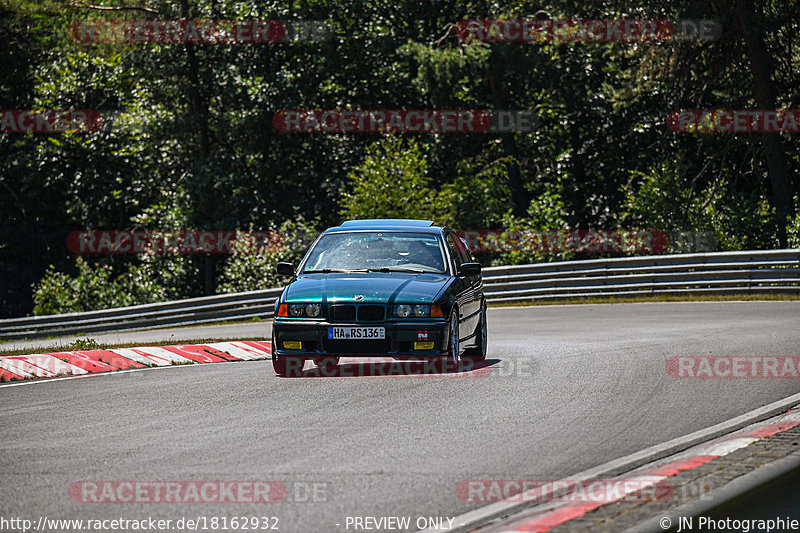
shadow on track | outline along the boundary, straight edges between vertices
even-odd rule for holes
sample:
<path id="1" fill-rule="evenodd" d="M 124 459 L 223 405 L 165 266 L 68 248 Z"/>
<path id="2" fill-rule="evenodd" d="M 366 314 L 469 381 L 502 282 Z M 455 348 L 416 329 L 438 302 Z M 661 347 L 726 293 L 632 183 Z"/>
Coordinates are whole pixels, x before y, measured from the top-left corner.
<path id="1" fill-rule="evenodd" d="M 477 363 L 470 361 L 461 361 L 456 365 L 443 359 L 423 361 L 413 360 L 401 360 L 387 361 L 385 357 L 378 361 L 371 360 L 339 364 L 333 367 L 313 367 L 305 370 L 306 364 L 289 372 L 286 377 L 300 377 L 315 378 L 336 377 L 353 378 L 376 377 L 407 378 L 411 377 L 422 378 L 481 378 L 489 375 L 493 366 L 501 361 L 497 359 L 490 359 Z"/>

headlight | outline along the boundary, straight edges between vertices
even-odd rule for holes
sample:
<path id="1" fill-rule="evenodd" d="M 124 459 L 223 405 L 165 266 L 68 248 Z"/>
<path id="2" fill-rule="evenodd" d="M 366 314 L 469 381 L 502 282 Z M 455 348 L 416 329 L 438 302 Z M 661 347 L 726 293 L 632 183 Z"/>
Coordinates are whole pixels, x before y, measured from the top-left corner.
<path id="1" fill-rule="evenodd" d="M 414 305 L 413 308 L 414 316 L 421 317 L 426 317 L 430 315 L 430 305 Z"/>
<path id="2" fill-rule="evenodd" d="M 426 317 L 430 316 L 430 305 L 424 305 L 416 304 L 418 305 L 399 304 L 394 307 L 394 316 L 403 318 L 414 317 Z"/>
<path id="3" fill-rule="evenodd" d="M 411 316 L 412 312 L 412 306 L 404 304 L 396 305 L 394 309 L 394 315 L 399 317 L 403 317 L 403 318 Z"/>
<path id="4" fill-rule="evenodd" d="M 307 304 L 292 304 L 288 305 L 288 316 L 293 317 L 306 317 L 317 318 L 321 316 L 321 304 L 315 303 L 311 303 Z M 287 316 L 286 314 L 278 316 Z"/>

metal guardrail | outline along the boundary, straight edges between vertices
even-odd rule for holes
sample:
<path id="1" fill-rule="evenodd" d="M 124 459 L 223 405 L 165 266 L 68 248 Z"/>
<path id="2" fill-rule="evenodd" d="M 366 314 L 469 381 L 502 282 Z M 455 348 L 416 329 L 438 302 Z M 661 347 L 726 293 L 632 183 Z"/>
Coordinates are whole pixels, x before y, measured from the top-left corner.
<path id="1" fill-rule="evenodd" d="M 545 263 L 483 268 L 484 290 L 488 301 L 495 303 L 515 303 L 596 296 L 637 296 L 661 294 L 740 294 L 777 293 L 800 294 L 800 249 L 667 255 Z M 283 292 L 281 288 L 270 289 L 87 312 L 7 319 L 0 320 L 0 338 L 5 340 L 172 326 L 192 325 L 221 321 L 271 317 L 275 299 Z"/>
<path id="2" fill-rule="evenodd" d="M 661 294 L 704 294 L 781 293 L 800 294 L 800 249 L 781 250 L 701 253 L 574 261 L 488 268 L 484 270 L 485 293 L 488 301 L 498 303 L 514 303 L 594 296 L 637 296 Z"/>

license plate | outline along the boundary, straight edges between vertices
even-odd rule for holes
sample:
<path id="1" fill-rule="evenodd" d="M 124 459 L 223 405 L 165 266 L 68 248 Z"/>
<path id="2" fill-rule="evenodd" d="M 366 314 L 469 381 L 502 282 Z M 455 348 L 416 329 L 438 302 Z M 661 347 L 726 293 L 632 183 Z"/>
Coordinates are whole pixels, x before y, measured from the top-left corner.
<path id="1" fill-rule="evenodd" d="M 341 339 L 354 340 L 385 339 L 385 327 L 329 327 L 328 338 L 337 340 Z"/>

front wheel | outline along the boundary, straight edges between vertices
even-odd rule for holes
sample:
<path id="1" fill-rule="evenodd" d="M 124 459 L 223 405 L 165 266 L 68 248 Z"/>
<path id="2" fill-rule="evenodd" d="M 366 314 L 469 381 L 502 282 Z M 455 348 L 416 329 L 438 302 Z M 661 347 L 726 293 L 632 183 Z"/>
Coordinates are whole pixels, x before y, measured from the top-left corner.
<path id="1" fill-rule="evenodd" d="M 450 317 L 449 332 L 449 339 L 446 360 L 446 365 L 452 365 L 453 368 L 457 369 L 460 358 L 459 322 L 458 319 L 458 310 L 454 307 Z"/>
<path id="2" fill-rule="evenodd" d="M 286 377 L 288 372 L 288 364 L 286 356 L 278 356 L 274 354 L 272 356 L 272 364 L 274 372 L 279 376 Z"/>
<path id="3" fill-rule="evenodd" d="M 474 363 L 479 363 L 485 361 L 487 353 L 487 328 L 486 305 L 485 302 L 482 306 L 480 314 L 480 320 L 476 330 L 476 346 L 465 350 L 464 353 L 463 358 Z"/>
<path id="4" fill-rule="evenodd" d="M 300 357 L 296 357 L 277 355 L 273 353 L 272 358 L 273 370 L 278 376 L 285 377 L 292 375 L 295 376 L 300 376 L 302 372 L 305 361 Z"/>

